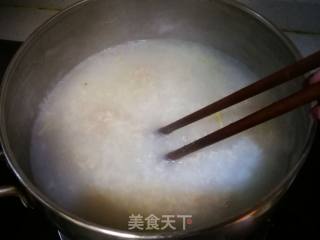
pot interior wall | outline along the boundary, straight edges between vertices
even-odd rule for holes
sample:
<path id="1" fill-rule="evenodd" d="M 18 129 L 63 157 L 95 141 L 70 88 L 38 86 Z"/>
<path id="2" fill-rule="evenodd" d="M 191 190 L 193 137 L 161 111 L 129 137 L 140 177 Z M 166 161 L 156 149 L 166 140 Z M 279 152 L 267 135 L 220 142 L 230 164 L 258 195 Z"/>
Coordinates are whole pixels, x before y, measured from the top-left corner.
<path id="1" fill-rule="evenodd" d="M 7 131 L 8 142 L 17 162 L 25 174 L 31 179 L 29 163 L 29 151 L 31 130 L 41 102 L 50 89 L 72 68 L 87 57 L 110 46 L 136 39 L 161 38 L 171 38 L 199 42 L 219 49 L 236 58 L 247 65 L 260 77 L 264 76 L 286 64 L 294 62 L 295 57 L 291 50 L 284 42 L 282 38 L 253 17 L 237 8 L 218 1 L 196 0 L 124 0 L 118 1 L 111 0 L 107 1 L 90 1 L 73 8 L 58 17 L 53 19 L 30 38 L 25 44 L 17 60 L 9 73 L 3 112 L 5 116 L 5 127 Z M 294 136 L 298 136 L 292 154 L 291 166 L 297 161 L 307 137 L 308 129 L 310 123 L 304 109 L 300 109 L 292 113 L 291 129 L 292 127 Z M 276 89 L 273 93 L 280 97 L 298 88 L 302 82 L 297 82 Z"/>

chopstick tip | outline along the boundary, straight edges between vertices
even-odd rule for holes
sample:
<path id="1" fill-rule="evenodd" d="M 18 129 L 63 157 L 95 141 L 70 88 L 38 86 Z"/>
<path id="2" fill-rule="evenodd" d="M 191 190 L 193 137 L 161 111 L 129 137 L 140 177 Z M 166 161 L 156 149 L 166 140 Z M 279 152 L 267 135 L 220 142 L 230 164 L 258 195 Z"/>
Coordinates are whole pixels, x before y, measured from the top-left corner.
<path id="1" fill-rule="evenodd" d="M 169 161 L 174 161 L 180 158 L 175 152 L 170 152 L 165 155 L 165 159 Z"/>
<path id="2" fill-rule="evenodd" d="M 158 133 L 165 134 L 169 134 L 174 130 L 169 129 L 171 128 L 164 127 L 159 129 L 158 128 Z"/>

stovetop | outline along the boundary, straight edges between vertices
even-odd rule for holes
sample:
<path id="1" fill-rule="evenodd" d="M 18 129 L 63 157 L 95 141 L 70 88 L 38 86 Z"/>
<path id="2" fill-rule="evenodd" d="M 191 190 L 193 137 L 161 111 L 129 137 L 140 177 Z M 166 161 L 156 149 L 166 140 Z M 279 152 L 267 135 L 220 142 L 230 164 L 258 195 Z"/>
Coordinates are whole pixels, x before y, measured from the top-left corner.
<path id="1" fill-rule="evenodd" d="M 318 218 L 320 211 L 319 190 L 317 175 L 320 173 L 320 131 L 318 130 L 316 138 L 308 158 L 306 162 L 294 183 L 287 193 L 277 205 L 274 210 L 271 216 L 266 219 L 263 223 L 248 239 L 253 240 L 290 239 L 308 239 L 318 235 L 317 229 L 319 222 Z M 59 238 L 57 231 L 39 212 L 23 207 L 18 199 L 14 197 L 10 197 L 0 199 L 0 239 L 33 239 L 58 240 Z M 21 44 L 20 42 L 0 40 L 0 79 L 10 60 Z M 15 179 L 5 165 L 4 159 L 0 159 L 0 185 L 11 183 Z"/>

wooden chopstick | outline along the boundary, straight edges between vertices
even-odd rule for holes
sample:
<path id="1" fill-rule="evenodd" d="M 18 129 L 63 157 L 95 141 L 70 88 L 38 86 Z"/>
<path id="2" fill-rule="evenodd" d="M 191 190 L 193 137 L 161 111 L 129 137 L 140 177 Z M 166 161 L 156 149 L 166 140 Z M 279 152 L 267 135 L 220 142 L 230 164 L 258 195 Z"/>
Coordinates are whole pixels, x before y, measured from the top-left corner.
<path id="1" fill-rule="evenodd" d="M 290 111 L 307 103 L 315 100 L 320 97 L 320 82 L 318 83 L 312 84 L 293 94 L 243 118 L 203 137 L 178 149 L 166 154 L 166 158 L 170 160 L 176 160 L 186 155 L 206 147 L 224 139 L 239 133 Z M 317 52 L 266 77 L 224 98 L 201 109 L 179 120 L 158 130 L 162 133 L 167 134 L 179 128 L 187 125 L 232 105 L 240 102 L 248 98 L 256 95 L 271 88 L 293 79 L 320 66 L 320 51 Z"/>
<path id="2" fill-rule="evenodd" d="M 158 131 L 164 134 L 168 134 L 175 130 L 176 130 L 192 123 L 206 117 L 219 111 L 242 101 L 256 95 L 269 89 L 293 79 L 319 66 L 320 64 L 320 51 L 317 52 L 307 57 L 302 59 L 297 62 L 287 66 L 276 72 L 262 79 L 227 96 L 209 105 L 204 107 L 199 110 L 188 115 L 166 126 L 159 129 Z"/>
<path id="3" fill-rule="evenodd" d="M 174 160 L 178 159 L 188 154 L 196 151 L 203 148 L 236 134 L 281 115 L 307 103 L 317 99 L 320 95 L 320 82 L 308 86 L 305 88 L 287 97 L 264 108 L 222 128 L 178 149 L 167 154 L 166 157 L 167 159 Z"/>

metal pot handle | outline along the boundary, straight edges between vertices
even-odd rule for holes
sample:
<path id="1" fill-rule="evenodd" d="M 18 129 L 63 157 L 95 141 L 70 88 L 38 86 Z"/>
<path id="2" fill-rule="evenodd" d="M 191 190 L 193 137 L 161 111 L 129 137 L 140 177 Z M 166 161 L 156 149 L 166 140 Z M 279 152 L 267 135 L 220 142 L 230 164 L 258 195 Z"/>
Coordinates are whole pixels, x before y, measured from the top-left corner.
<path id="1" fill-rule="evenodd" d="M 14 196 L 19 198 L 22 204 L 26 207 L 27 207 L 27 204 L 26 199 L 18 190 L 15 186 L 11 185 L 7 185 L 1 186 L 0 184 L 0 198 L 3 197 Z M 4 158 L 4 152 L 3 154 L 2 149 L 0 149 L 0 161 L 4 161 L 1 159 Z"/>
<path id="2" fill-rule="evenodd" d="M 0 186 L 0 197 L 13 196 L 18 196 L 19 198 L 19 194 L 16 188 L 17 187 L 11 186 Z"/>

